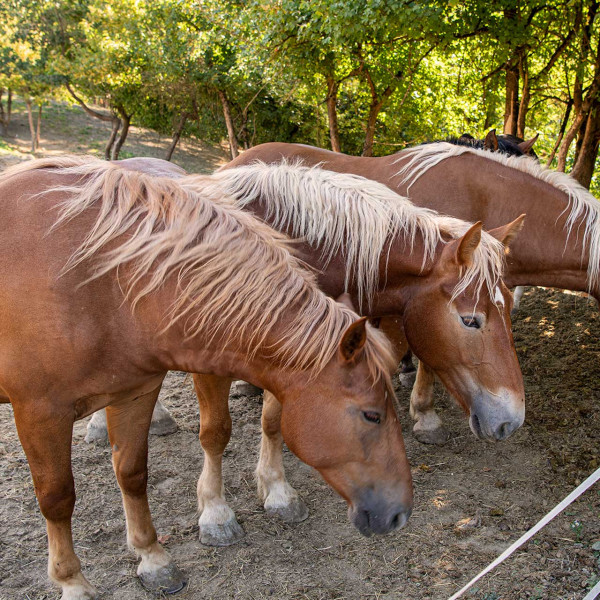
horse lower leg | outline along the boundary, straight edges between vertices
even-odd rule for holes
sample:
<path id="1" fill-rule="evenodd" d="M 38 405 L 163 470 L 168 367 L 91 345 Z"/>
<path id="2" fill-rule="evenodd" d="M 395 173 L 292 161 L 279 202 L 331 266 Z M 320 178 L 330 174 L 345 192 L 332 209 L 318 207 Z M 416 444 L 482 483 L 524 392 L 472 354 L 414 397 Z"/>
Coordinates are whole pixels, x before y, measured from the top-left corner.
<path id="1" fill-rule="evenodd" d="M 513 307 L 510 314 L 515 314 L 519 310 L 520 302 L 525 290 L 525 286 L 518 286 L 514 288 L 513 297 Z"/>
<path id="2" fill-rule="evenodd" d="M 82 574 L 80 562 L 74 551 L 71 528 L 71 519 L 75 502 L 75 492 L 71 466 L 71 445 L 73 422 L 72 410 L 61 415 L 60 410 L 41 402 L 36 402 L 35 406 L 13 403 L 15 420 L 20 440 L 28 460 L 40 509 L 46 520 L 48 540 L 48 572 L 50 579 L 62 588 L 62 600 L 90 600 L 97 597 L 97 592 Z M 35 423 L 31 418 L 35 414 Z"/>
<path id="3" fill-rule="evenodd" d="M 159 545 L 149 509 L 147 495 L 147 465 L 148 433 L 153 412 L 160 388 L 133 400 L 107 407 L 106 411 L 109 438 L 113 452 L 112 456 L 113 466 L 121 491 L 126 519 L 128 545 L 141 559 L 137 572 L 144 587 L 156 593 L 173 593 L 183 588 L 186 582 L 185 578 L 166 551 Z"/>
<path id="4" fill-rule="evenodd" d="M 416 374 L 412 361 L 412 354 L 408 346 L 408 343 L 404 334 L 402 321 L 400 317 L 383 317 L 380 321 L 380 328 L 385 334 L 391 342 L 395 355 L 399 361 L 399 380 L 403 387 L 409 388 L 413 386 Z"/>
<path id="5" fill-rule="evenodd" d="M 258 493 L 263 501 L 266 512 L 270 515 L 276 515 L 286 522 L 298 522 L 308 518 L 308 509 L 295 490 L 287 481 L 285 475 L 282 450 L 283 442 L 280 425 L 281 417 L 281 405 L 273 394 L 265 390 L 264 395 L 261 423 L 262 427 L 261 447 L 259 459 L 255 474 L 257 479 Z"/>
<path id="6" fill-rule="evenodd" d="M 435 412 L 433 395 L 435 378 L 434 372 L 426 366 L 423 362 L 419 362 L 415 384 L 411 393 L 410 406 L 410 415 L 415 421 L 413 432 L 417 440 L 423 443 L 432 444 L 444 444 L 448 439 L 449 435 L 440 418 Z"/>
<path id="7" fill-rule="evenodd" d="M 200 375 L 194 374 L 194 385 L 198 399 L 200 411 L 200 430 L 199 437 L 204 453 L 204 462 L 202 472 L 197 485 L 198 509 L 200 513 L 199 522 L 200 541 L 204 544 L 214 546 L 224 546 L 233 544 L 243 537 L 244 533 L 235 516 L 225 499 L 222 472 L 222 456 L 231 436 L 231 420 L 228 404 L 231 379 L 208 375 Z"/>

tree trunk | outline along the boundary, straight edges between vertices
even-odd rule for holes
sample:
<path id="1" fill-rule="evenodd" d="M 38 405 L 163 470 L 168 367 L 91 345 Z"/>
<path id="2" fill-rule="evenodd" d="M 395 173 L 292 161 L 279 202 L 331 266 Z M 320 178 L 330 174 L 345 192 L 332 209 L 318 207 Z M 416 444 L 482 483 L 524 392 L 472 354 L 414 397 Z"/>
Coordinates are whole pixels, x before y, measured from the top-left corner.
<path id="1" fill-rule="evenodd" d="M 578 156 L 573 169 L 570 174 L 574 178 L 585 187 L 589 189 L 594 170 L 600 139 L 600 101 L 595 101 L 593 106 L 589 113 L 586 123 L 585 132 Z"/>
<path id="2" fill-rule="evenodd" d="M 2 98 L 4 93 L 4 89 L 0 87 L 0 126 L 1 130 L 0 131 L 0 135 L 5 136 L 7 135 L 6 114 L 4 108 L 4 104 Z"/>
<path id="3" fill-rule="evenodd" d="M 9 88 L 8 91 L 7 105 L 6 118 L 6 125 L 7 129 L 10 123 L 12 110 L 12 104 L 13 94 L 12 89 Z"/>
<path id="4" fill-rule="evenodd" d="M 112 120 L 112 125 L 111 134 L 109 138 L 105 147 L 104 154 L 105 160 L 111 160 L 111 156 L 113 151 L 113 147 L 118 133 L 121 125 L 121 119 L 114 114 Z"/>
<path id="5" fill-rule="evenodd" d="M 32 108 L 32 104 L 31 100 L 28 96 L 25 101 L 26 103 L 28 115 L 28 120 L 30 129 L 31 141 L 31 153 L 34 153 L 36 150 L 36 132 L 33 119 Z"/>
<path id="6" fill-rule="evenodd" d="M 341 152 L 340 140 L 337 113 L 337 95 L 339 84 L 332 75 L 327 75 L 327 86 L 328 90 L 327 95 L 327 103 L 328 121 L 331 146 L 332 151 L 337 152 Z"/>
<path id="7" fill-rule="evenodd" d="M 517 135 L 518 116 L 519 106 L 519 73 L 518 64 L 506 67 L 505 100 L 505 109 L 503 133 L 515 136 Z"/>
<path id="8" fill-rule="evenodd" d="M 382 107 L 382 102 L 372 102 L 370 106 L 369 113 L 367 120 L 365 138 L 362 152 L 362 156 L 372 156 L 376 124 L 378 115 Z"/>
<path id="9" fill-rule="evenodd" d="M 233 159 L 237 157 L 239 153 L 237 140 L 231 114 L 230 105 L 226 95 L 222 90 L 217 90 L 222 105 L 225 122 L 227 129 L 231 155 Z"/>
<path id="10" fill-rule="evenodd" d="M 518 107 L 517 126 L 517 136 L 525 140 L 525 125 L 530 99 L 530 87 L 528 65 L 526 52 L 523 52 L 519 64 L 519 74 L 522 81 L 522 93 L 520 102 Z"/>
<path id="11" fill-rule="evenodd" d="M 126 140 L 128 133 L 131 119 L 132 115 L 128 115 L 122 107 L 118 108 L 121 117 L 122 127 L 118 139 L 114 145 L 112 149 L 111 156 L 111 160 L 118 160 L 121 149 Z"/>
<path id="12" fill-rule="evenodd" d="M 564 135 L 573 105 L 573 100 L 569 99 L 563 120 L 561 126 L 558 137 L 555 144 L 553 149 L 547 161 L 546 166 L 549 167 L 553 161 L 557 151 L 560 146 L 562 139 Z"/>
<path id="13" fill-rule="evenodd" d="M 38 104 L 38 110 L 37 123 L 35 140 L 36 142 L 36 149 L 39 148 L 40 143 L 41 131 L 42 109 L 42 104 Z"/>
<path id="14" fill-rule="evenodd" d="M 171 161 L 174 151 L 179 141 L 182 132 L 189 115 L 185 112 L 182 112 L 178 123 L 174 131 L 172 141 L 169 147 L 166 155 L 164 160 Z"/>

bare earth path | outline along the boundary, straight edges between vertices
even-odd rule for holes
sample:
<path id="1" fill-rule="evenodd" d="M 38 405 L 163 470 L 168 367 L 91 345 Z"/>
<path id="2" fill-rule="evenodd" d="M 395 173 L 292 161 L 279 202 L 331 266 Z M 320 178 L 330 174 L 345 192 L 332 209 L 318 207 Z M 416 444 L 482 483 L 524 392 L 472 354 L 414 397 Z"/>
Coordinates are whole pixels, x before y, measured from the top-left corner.
<path id="1" fill-rule="evenodd" d="M 345 506 L 313 471 L 286 452 L 286 464 L 291 481 L 309 505 L 310 517 L 301 524 L 287 525 L 266 517 L 256 497 L 253 475 L 259 438 L 260 397 L 231 397 L 234 434 L 225 457 L 227 495 L 247 534 L 239 544 L 226 548 L 208 548 L 199 544 L 194 489 L 202 464 L 198 435 L 198 411 L 189 378 L 180 373 L 170 374 L 161 396 L 180 425 L 178 434 L 150 440 L 150 501 L 159 535 L 191 580 L 179 599 L 346 599 L 445 600 L 533 524 L 600 464 L 600 314 L 596 306 L 580 296 L 533 288 L 524 297 L 514 330 L 527 391 L 527 415 L 524 427 L 505 443 L 485 444 L 474 439 L 463 416 L 447 396 L 438 390 L 438 405 L 454 437 L 442 448 L 422 446 L 411 437 L 407 390 L 397 387 L 399 410 L 416 488 L 415 511 L 406 529 L 389 537 L 364 539 L 347 522 Z M 600 490 L 597 485 L 465 597 L 469 600 L 580 600 L 600 577 L 600 531 Z M 74 433 L 73 458 L 78 498 L 74 520 L 74 538 L 86 574 L 102 593 L 102 600 L 149 599 L 135 578 L 136 561 L 125 545 L 124 521 L 118 489 L 111 469 L 109 448 L 84 444 L 85 422 L 79 422 Z M 26 462 L 17 437 L 10 405 L 0 405 L 0 600 L 59 598 L 46 577 L 46 537 Z M 177 161 L 191 170 L 202 149 L 195 148 Z M 154 134 L 140 132 L 140 147 L 146 151 Z M 60 151 L 60 142 L 44 142 L 47 151 Z M 203 168 L 213 167 L 210 152 Z"/>

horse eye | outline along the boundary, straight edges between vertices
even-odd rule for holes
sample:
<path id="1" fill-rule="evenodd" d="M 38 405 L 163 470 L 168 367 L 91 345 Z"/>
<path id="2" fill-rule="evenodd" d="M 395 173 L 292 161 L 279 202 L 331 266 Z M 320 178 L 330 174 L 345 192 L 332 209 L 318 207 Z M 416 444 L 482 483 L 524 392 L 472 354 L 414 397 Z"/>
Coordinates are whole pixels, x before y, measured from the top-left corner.
<path id="1" fill-rule="evenodd" d="M 379 414 L 379 413 L 372 411 L 363 411 L 363 415 L 366 420 L 373 423 L 378 424 L 382 423 L 381 422 L 381 418 Z"/>
<path id="2" fill-rule="evenodd" d="M 480 325 L 476 317 L 461 317 L 462 322 L 466 327 L 478 329 L 480 328 Z"/>

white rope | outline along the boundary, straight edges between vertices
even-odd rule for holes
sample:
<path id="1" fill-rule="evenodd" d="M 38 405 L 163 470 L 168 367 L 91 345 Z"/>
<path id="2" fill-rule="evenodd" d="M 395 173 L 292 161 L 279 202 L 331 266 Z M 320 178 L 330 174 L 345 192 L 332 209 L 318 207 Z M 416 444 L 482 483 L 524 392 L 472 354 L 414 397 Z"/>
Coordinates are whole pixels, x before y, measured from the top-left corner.
<path id="1" fill-rule="evenodd" d="M 594 587 L 585 597 L 583 600 L 593 600 L 599 596 L 600 594 L 600 580 Z"/>
<path id="2" fill-rule="evenodd" d="M 452 596 L 448 600 L 456 600 L 475 583 L 510 556 L 516 550 L 532 537 L 589 488 L 597 482 L 600 478 L 600 468 L 599 468 L 591 475 L 572 492 L 558 505 L 544 517 L 532 528 L 522 536 L 508 548 L 495 560 L 465 586 Z M 597 596 L 600 591 L 600 582 L 588 595 L 584 600 L 591 600 Z"/>

